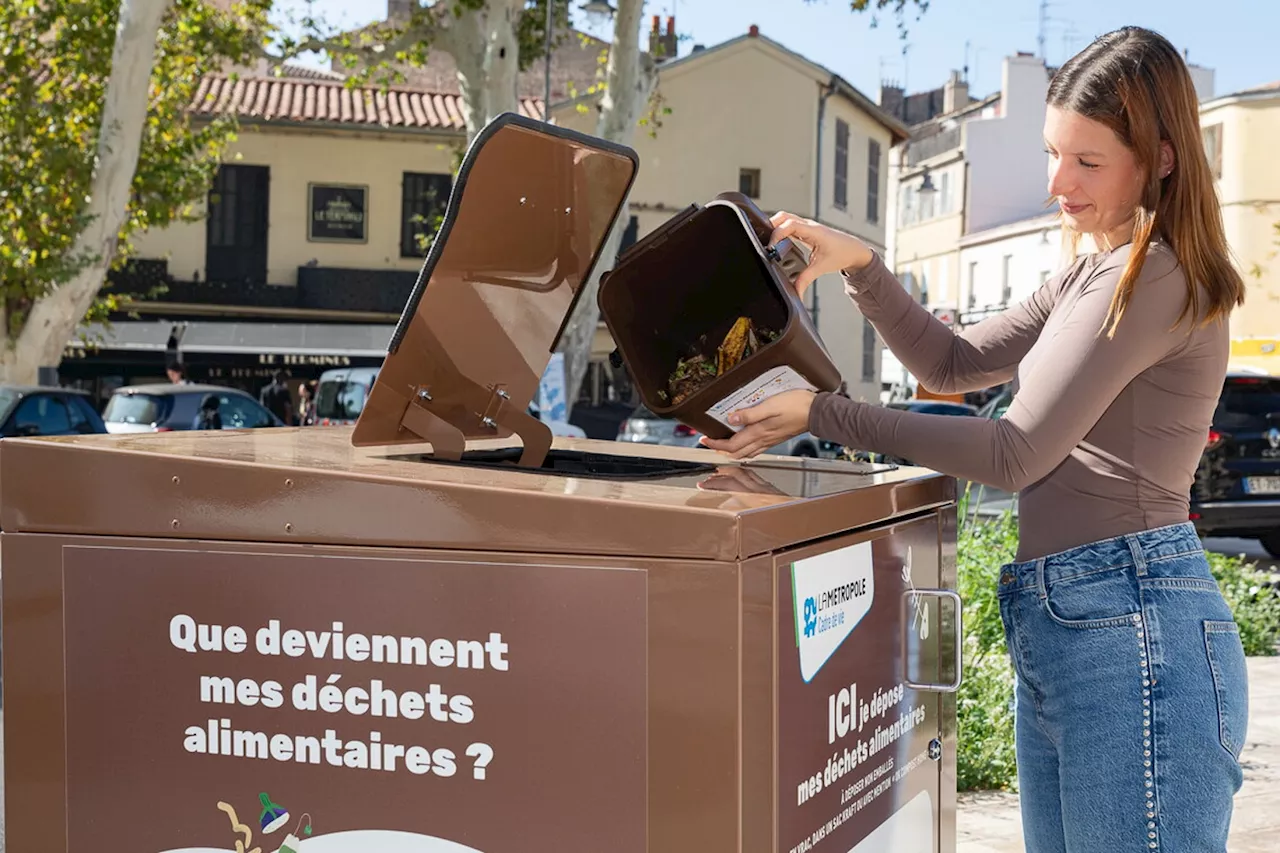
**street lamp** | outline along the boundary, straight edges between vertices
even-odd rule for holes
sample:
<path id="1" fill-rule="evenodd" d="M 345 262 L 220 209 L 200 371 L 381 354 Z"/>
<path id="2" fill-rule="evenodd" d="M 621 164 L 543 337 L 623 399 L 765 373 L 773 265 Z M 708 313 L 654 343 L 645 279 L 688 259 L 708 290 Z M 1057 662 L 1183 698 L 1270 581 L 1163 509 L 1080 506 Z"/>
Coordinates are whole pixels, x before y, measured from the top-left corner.
<path id="1" fill-rule="evenodd" d="M 924 171 L 921 185 L 918 190 L 918 194 L 929 195 L 937 192 L 937 188 L 932 181 L 930 170 L 926 167 Z"/>
<path id="2" fill-rule="evenodd" d="M 602 25 L 612 18 L 616 11 L 614 7 L 606 0 L 588 0 L 588 2 L 583 3 L 580 8 L 588 17 L 593 25 Z"/>

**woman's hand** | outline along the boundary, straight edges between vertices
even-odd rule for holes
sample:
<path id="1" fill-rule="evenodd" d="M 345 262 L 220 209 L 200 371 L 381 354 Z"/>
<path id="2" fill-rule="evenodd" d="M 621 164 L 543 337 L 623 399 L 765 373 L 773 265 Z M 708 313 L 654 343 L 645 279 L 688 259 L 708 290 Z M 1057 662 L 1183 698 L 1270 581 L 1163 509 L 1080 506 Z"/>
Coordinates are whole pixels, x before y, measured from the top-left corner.
<path id="1" fill-rule="evenodd" d="M 776 395 L 755 406 L 737 411 L 730 416 L 729 421 L 734 426 L 742 425 L 742 429 L 730 438 L 721 440 L 702 437 L 700 441 L 705 446 L 738 459 L 752 457 L 766 451 L 782 442 L 807 431 L 810 411 L 815 395 L 812 391 L 798 390 Z"/>
<path id="2" fill-rule="evenodd" d="M 795 287 L 802 296 L 810 284 L 819 277 L 826 274 L 846 270 L 854 271 L 868 265 L 874 257 L 872 250 L 858 238 L 808 219 L 801 218 L 780 210 L 770 218 L 775 230 L 770 239 L 770 245 L 775 245 L 783 239 L 790 238 L 810 249 L 810 259 L 808 265 L 797 277 Z"/>

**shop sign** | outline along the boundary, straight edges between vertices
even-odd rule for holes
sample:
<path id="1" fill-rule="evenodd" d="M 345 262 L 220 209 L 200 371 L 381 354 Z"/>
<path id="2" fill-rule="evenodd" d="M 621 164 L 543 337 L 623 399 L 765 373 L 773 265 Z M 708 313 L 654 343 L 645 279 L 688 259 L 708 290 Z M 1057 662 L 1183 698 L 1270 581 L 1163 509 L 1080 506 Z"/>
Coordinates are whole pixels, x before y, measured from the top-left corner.
<path id="1" fill-rule="evenodd" d="M 362 243 L 367 242 L 367 211 L 368 187 L 360 185 L 317 184 L 308 184 L 309 213 L 308 240 L 314 242 L 345 242 Z"/>

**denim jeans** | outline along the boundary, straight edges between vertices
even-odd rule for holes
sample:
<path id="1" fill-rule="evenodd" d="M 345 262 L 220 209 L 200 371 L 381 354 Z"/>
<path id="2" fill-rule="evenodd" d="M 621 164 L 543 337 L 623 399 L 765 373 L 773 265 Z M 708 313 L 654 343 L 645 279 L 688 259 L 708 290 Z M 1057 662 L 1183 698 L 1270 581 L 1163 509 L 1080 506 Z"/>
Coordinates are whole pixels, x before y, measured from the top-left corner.
<path id="1" fill-rule="evenodd" d="M 1000 610 L 1016 675 L 1016 753 L 1026 849 L 1031 853 L 1217 853 L 1225 852 L 1234 795 L 1243 783 L 1239 757 L 1246 733 L 1248 692 L 1245 658 L 1236 623 L 1212 576 L 1194 526 L 1185 523 L 1104 540 L 1034 560 L 1003 566 L 999 578 Z"/>

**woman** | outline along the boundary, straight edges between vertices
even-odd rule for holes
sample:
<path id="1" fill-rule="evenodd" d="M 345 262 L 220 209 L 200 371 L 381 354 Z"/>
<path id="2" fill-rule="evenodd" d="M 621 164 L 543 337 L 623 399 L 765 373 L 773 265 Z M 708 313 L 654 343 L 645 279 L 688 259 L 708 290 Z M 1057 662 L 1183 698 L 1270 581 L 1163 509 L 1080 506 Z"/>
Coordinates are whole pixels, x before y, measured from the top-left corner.
<path id="1" fill-rule="evenodd" d="M 1227 316 L 1243 299 L 1243 282 L 1230 263 L 1214 187 L 1203 149 L 1193 84 L 1178 52 L 1162 36 L 1129 27 L 1101 37 L 1060 69 L 1049 86 L 1045 127 L 1049 185 L 1074 246 L 1086 234 L 1095 246 L 1021 304 L 956 335 L 913 301 L 875 254 L 857 239 L 785 213 L 776 215 L 774 241 L 793 237 L 811 248 L 810 263 L 796 282 L 802 289 L 822 274 L 842 271 L 851 297 L 896 355 L 927 389 L 960 393 L 1013 380 L 1019 390 L 1002 420 L 925 415 L 862 404 L 829 393 L 790 392 L 736 414 L 742 429 L 731 439 L 704 443 L 736 457 L 752 456 L 803 430 L 846 445 L 900 456 L 951 475 L 1019 492 L 1020 553 L 999 573 L 1001 612 L 1017 677 L 1017 753 L 1026 846 L 1029 851 L 1224 851 L 1234 794 L 1243 782 L 1238 760 L 1248 720 L 1245 663 L 1237 627 L 1209 571 L 1200 540 L 1188 520 L 1189 491 L 1225 375 L 1229 346 Z"/>

